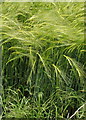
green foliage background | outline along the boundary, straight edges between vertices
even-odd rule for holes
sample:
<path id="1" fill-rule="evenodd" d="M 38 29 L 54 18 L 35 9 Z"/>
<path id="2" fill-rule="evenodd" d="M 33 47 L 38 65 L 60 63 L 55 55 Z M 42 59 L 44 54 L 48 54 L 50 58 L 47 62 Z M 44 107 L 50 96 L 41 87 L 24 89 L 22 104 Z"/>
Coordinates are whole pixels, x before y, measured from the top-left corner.
<path id="1" fill-rule="evenodd" d="M 85 80 L 86 76 L 85 74 L 86 68 L 85 54 L 86 52 L 85 48 L 84 31 L 84 2 L 78 3 L 80 2 L 58 2 L 54 3 L 30 2 L 21 3 L 13 2 L 15 3 L 10 3 L 4 2 L 6 3 L 1 3 L 2 9 L 2 22 L 3 20 L 2 29 L 2 37 L 1 41 L 2 49 L 3 63 L 2 61 L 3 83 L 4 90 L 3 95 L 3 117 L 10 118 L 12 117 L 17 118 L 52 118 L 50 119 L 70 118 L 74 114 L 77 109 L 85 103 L 86 99 L 86 84 Z M 74 116 L 74 118 L 85 118 L 86 114 L 86 106 L 83 106 Z"/>

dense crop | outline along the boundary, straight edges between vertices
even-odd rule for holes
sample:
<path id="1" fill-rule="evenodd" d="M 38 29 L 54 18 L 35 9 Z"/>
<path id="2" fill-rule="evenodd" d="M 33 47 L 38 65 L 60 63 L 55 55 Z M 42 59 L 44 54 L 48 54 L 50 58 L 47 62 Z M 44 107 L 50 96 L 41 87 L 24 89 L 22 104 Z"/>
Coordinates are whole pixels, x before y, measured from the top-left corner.
<path id="1" fill-rule="evenodd" d="M 86 67 L 85 69 L 86 64 L 85 57 L 86 49 L 85 51 L 84 28 L 84 3 L 69 2 L 61 3 L 60 2 L 54 3 L 41 3 L 36 2 L 20 3 L 14 2 L 16 3 L 2 3 L 2 22 L 3 20 L 2 29 L 2 58 L 3 86 L 4 90 L 3 95 L 3 117 L 10 118 L 14 117 L 15 118 L 49 118 L 53 119 L 68 118 L 85 118 L 86 114 L 86 90 L 85 73 Z"/>

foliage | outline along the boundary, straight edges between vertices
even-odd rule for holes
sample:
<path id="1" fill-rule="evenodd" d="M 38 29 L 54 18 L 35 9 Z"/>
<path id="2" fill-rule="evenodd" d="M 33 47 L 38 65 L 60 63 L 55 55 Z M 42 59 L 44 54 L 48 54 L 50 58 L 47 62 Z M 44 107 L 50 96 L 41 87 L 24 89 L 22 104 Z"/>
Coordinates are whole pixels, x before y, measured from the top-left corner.
<path id="1" fill-rule="evenodd" d="M 84 3 L 68 2 L 63 3 L 58 2 L 54 3 L 39 3 L 35 2 L 19 3 L 16 2 L 12 3 L 6 3 L 2 2 L 2 18 L 3 22 L 2 27 L 2 39 L 1 41 L 3 54 L 3 88 L 4 86 L 3 101 L 4 105 L 3 106 L 4 112 L 2 116 L 8 118 L 12 117 L 19 118 L 49 118 L 53 119 L 68 118 L 81 106 L 85 103 L 86 99 L 85 90 L 86 81 L 85 83 L 85 70 L 86 70 L 85 66 L 86 64 L 84 56 L 85 56 L 85 51 L 84 30 Z M 85 105 L 74 117 L 79 119 L 80 118 L 85 118 L 86 112 Z"/>

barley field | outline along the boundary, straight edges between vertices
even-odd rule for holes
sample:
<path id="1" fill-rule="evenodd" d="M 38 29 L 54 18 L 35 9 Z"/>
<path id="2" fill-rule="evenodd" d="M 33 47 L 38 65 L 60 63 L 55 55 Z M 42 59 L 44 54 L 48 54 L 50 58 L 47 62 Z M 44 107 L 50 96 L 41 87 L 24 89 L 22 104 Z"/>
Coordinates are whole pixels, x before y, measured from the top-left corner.
<path id="1" fill-rule="evenodd" d="M 0 46 L 2 46 L 2 83 L 3 87 L 2 98 L 3 103 L 2 106 L 2 118 L 26 118 L 31 119 L 29 118 L 35 119 L 58 120 L 73 120 L 86 119 L 86 59 L 86 43 L 84 35 L 85 27 L 85 14 L 84 9 L 85 7 L 84 2 L 54 2 L 50 3 L 44 2 L 2 2 L 0 5 L 2 8 L 1 17 L 2 15 L 2 29 L 1 33 L 2 37 L 0 41 Z"/>

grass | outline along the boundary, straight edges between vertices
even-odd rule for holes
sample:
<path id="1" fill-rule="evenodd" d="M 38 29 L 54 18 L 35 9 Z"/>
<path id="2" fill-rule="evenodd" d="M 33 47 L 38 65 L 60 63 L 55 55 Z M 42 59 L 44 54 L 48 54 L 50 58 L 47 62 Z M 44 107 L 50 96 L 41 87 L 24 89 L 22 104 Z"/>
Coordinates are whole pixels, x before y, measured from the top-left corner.
<path id="1" fill-rule="evenodd" d="M 22 3 L 9 3 L 1 2 L 2 10 L 2 18 L 3 22 L 2 27 L 2 38 L 1 42 L 2 48 L 2 54 L 3 60 L 2 64 L 3 80 L 3 85 L 4 89 L 2 98 L 3 100 L 3 117 L 8 118 L 35 118 L 68 119 L 72 118 L 79 119 L 84 119 L 86 115 L 86 96 L 85 94 L 86 90 L 85 85 L 86 85 L 85 81 L 86 77 L 85 74 L 86 68 L 86 64 L 84 56 L 85 56 L 85 51 L 84 30 L 84 3 L 73 2 L 69 2 L 43 3 L 32 2 Z"/>

